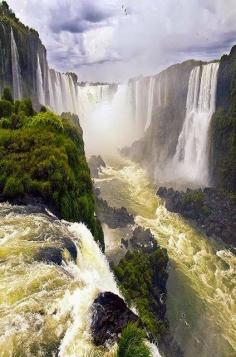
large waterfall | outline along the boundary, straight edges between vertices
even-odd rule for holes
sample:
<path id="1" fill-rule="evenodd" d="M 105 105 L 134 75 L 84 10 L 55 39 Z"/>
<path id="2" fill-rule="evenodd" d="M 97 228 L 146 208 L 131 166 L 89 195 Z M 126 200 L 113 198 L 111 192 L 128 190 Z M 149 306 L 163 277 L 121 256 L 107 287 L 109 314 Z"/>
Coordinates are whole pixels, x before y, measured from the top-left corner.
<path id="1" fill-rule="evenodd" d="M 18 51 L 15 40 L 14 35 L 12 28 L 11 29 L 11 54 L 12 70 L 13 94 L 15 99 L 21 99 L 22 97 L 22 85 L 21 72 L 19 62 L 19 56 Z"/>
<path id="2" fill-rule="evenodd" d="M 192 70 L 190 75 L 187 99 L 186 108 L 186 115 L 181 133 L 180 134 L 176 151 L 173 161 L 173 169 L 176 170 L 176 176 L 185 180 L 203 185 L 209 185 L 208 154 L 208 132 L 211 118 L 215 110 L 217 80 L 217 76 L 219 65 L 218 63 L 211 63 L 201 66 L 197 66 Z"/>

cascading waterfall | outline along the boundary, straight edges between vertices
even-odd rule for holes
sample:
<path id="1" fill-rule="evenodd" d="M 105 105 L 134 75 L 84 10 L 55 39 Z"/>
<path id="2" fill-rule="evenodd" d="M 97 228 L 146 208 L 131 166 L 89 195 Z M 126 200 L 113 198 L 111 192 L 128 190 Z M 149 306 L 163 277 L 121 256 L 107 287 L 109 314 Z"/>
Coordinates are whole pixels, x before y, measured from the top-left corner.
<path id="1" fill-rule="evenodd" d="M 147 115 L 147 119 L 145 127 L 145 130 L 147 130 L 151 123 L 153 110 L 154 94 L 155 85 L 156 79 L 155 77 L 151 77 L 150 79 L 148 95 L 148 106 Z"/>
<path id="2" fill-rule="evenodd" d="M 12 71 L 13 89 L 13 93 L 14 99 L 21 99 L 22 97 L 22 83 L 20 67 L 19 62 L 19 56 L 15 40 L 13 30 L 11 27 L 11 51 Z"/>
<path id="3" fill-rule="evenodd" d="M 181 133 L 179 137 L 175 155 L 173 159 L 173 168 L 176 172 L 177 177 L 182 178 L 188 181 L 204 185 L 209 185 L 208 158 L 208 134 L 211 118 L 215 110 L 217 78 L 219 63 L 211 63 L 201 66 L 195 67 L 191 72 L 189 82 L 186 109 L 186 115 Z"/>
<path id="4" fill-rule="evenodd" d="M 40 62 L 39 54 L 38 53 L 37 60 L 37 89 L 38 99 L 40 104 L 45 105 L 45 97 L 43 81 L 42 70 Z"/>

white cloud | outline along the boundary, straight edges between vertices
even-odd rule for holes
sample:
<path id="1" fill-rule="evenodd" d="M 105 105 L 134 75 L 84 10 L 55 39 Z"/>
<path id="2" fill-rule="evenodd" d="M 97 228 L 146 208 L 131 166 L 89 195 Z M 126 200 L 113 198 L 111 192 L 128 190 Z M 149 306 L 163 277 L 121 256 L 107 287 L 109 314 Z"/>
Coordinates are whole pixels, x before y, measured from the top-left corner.
<path id="1" fill-rule="evenodd" d="M 81 79 L 96 80 L 121 80 L 141 73 L 145 74 L 154 73 L 171 64 L 189 58 L 213 59 L 219 57 L 224 51 L 228 51 L 233 43 L 236 42 L 236 11 L 235 0 L 95 0 L 41 0 L 39 5 L 38 0 L 9 0 L 9 4 L 26 24 L 37 29 L 48 50 L 50 64 L 60 70 L 67 71 L 72 70 L 78 73 Z"/>

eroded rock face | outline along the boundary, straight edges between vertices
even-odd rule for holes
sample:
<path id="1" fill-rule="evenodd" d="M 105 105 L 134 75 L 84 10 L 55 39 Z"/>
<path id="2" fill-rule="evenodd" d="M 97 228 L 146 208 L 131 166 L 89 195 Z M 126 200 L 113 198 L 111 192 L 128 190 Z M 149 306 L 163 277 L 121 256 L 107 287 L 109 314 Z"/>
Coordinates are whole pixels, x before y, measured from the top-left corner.
<path id="1" fill-rule="evenodd" d="M 117 340 L 118 336 L 126 325 L 130 322 L 138 322 L 139 318 L 129 309 L 123 299 L 111 292 L 103 292 L 96 298 L 92 306 L 92 321 L 91 328 L 93 341 L 95 345 L 103 345 L 109 342 L 113 342 Z"/>
<path id="2" fill-rule="evenodd" d="M 104 161 L 100 155 L 96 156 L 95 155 L 91 156 L 88 162 L 88 163 L 90 170 L 91 174 L 94 178 L 98 178 L 99 177 L 99 173 L 102 167 L 106 167 L 106 165 Z"/>

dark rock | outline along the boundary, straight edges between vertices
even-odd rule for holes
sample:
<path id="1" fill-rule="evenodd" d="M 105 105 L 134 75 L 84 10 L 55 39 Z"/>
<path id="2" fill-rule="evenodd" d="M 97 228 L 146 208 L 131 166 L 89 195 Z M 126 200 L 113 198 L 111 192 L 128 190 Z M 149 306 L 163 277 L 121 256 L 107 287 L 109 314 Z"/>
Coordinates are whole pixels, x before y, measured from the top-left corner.
<path id="1" fill-rule="evenodd" d="M 107 202 L 107 201 L 97 197 L 96 199 L 97 215 L 99 219 L 101 222 L 106 224 L 111 228 L 113 229 L 118 228 L 123 228 L 127 226 L 129 224 L 134 224 L 134 219 L 133 215 L 129 214 L 129 213 L 126 208 L 123 207 L 119 208 L 110 207 Z"/>
<path id="2" fill-rule="evenodd" d="M 221 239 L 226 243 L 235 247 L 236 245 L 236 223 L 235 219 L 236 213 L 236 203 L 228 195 L 214 188 L 206 188 L 203 190 L 193 190 L 189 189 L 185 192 L 174 191 L 173 189 L 168 189 L 164 187 L 160 187 L 156 193 L 165 200 L 166 208 L 170 211 L 182 214 L 185 218 L 193 220 L 201 230 L 205 232 L 207 236 L 217 237 Z"/>
<path id="3" fill-rule="evenodd" d="M 91 327 L 93 342 L 96 345 L 103 345 L 107 342 L 113 342 L 117 340 L 118 336 L 126 325 L 130 322 L 136 322 L 139 320 L 138 316 L 133 313 L 127 306 L 123 299 L 113 293 L 109 292 L 105 292 L 100 294 L 95 300 L 92 306 L 92 320 Z"/>
<path id="4" fill-rule="evenodd" d="M 41 261 L 47 263 L 52 263 L 57 265 L 61 265 L 62 263 L 62 252 L 60 248 L 49 247 L 45 247 L 40 249 L 35 258 L 36 261 Z"/>
<path id="5" fill-rule="evenodd" d="M 106 167 L 106 165 L 104 161 L 100 155 L 98 156 L 92 155 L 88 161 L 88 163 L 90 170 L 91 174 L 94 178 L 98 178 L 99 176 L 99 172 L 100 172 L 102 167 Z"/>
<path id="6" fill-rule="evenodd" d="M 156 250 L 158 246 L 156 240 L 149 229 L 147 230 L 143 229 L 143 228 L 138 226 L 138 227 L 135 228 L 133 232 L 133 235 L 130 241 L 132 249 L 133 250 L 142 251 L 140 252 L 150 253 Z"/>
<path id="7" fill-rule="evenodd" d="M 71 239 L 67 237 L 63 237 L 62 239 L 61 237 L 61 243 L 62 241 L 63 248 L 67 249 L 74 261 L 76 261 L 77 257 L 77 249 L 75 244 Z"/>

